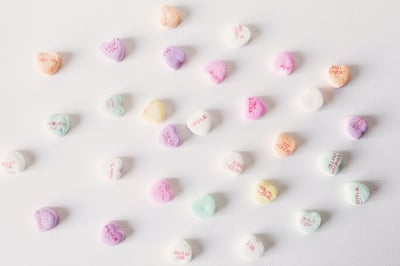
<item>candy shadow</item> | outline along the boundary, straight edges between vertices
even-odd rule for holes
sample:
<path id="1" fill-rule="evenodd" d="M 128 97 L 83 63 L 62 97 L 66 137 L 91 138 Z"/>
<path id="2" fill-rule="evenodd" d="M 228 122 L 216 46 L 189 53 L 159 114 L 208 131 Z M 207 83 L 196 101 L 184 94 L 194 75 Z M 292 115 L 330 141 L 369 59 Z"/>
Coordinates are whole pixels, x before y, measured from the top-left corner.
<path id="1" fill-rule="evenodd" d="M 246 172 L 246 170 L 250 168 L 254 165 L 255 159 L 254 155 L 250 152 L 238 152 L 243 156 L 244 162 L 244 171 L 242 172 Z"/>
<path id="2" fill-rule="evenodd" d="M 125 157 L 121 157 L 122 163 L 123 161 L 123 166 L 122 171 L 123 177 L 124 177 L 129 174 L 132 170 L 134 165 L 134 161 L 133 157 L 128 157 L 129 156 Z"/>
<path id="3" fill-rule="evenodd" d="M 294 52 L 290 52 L 293 56 L 295 60 L 295 69 L 293 73 L 294 74 L 295 74 L 297 70 L 302 68 L 304 66 L 305 58 L 304 54 L 298 51 L 292 51 Z"/>
<path id="4" fill-rule="evenodd" d="M 132 235 L 133 235 L 134 231 L 132 227 L 128 221 L 124 220 L 117 220 L 115 221 L 118 226 L 123 232 L 125 236 L 125 239 Z"/>
<path id="5" fill-rule="evenodd" d="M 128 110 L 131 110 L 133 106 L 133 100 L 132 95 L 127 93 L 122 93 L 124 94 L 121 94 L 122 101 L 122 105 L 124 109 L 125 114 L 126 113 L 130 111 Z"/>
<path id="6" fill-rule="evenodd" d="M 326 210 L 323 210 L 318 209 L 314 210 L 311 210 L 317 212 L 321 217 L 321 226 L 323 226 L 327 224 L 328 224 L 332 217 L 332 216 L 331 212 L 330 212 Z"/>
<path id="7" fill-rule="evenodd" d="M 288 186 L 287 185 L 282 183 L 280 180 L 274 179 L 267 179 L 266 181 L 270 183 L 275 186 L 278 190 L 278 195 L 277 199 L 283 195 L 281 194 L 285 194 L 287 192 L 288 188 Z"/>
<path id="8" fill-rule="evenodd" d="M 164 104 L 166 111 L 167 119 L 172 116 L 175 112 L 175 105 L 173 101 L 174 100 L 168 99 L 160 99 L 160 101 Z"/>
<path id="9" fill-rule="evenodd" d="M 224 193 L 212 193 L 211 192 L 210 197 L 211 195 L 214 200 L 216 205 L 216 211 L 218 212 L 222 210 L 226 207 L 228 203 L 228 199 Z"/>
<path id="10" fill-rule="evenodd" d="M 70 130 L 68 131 L 72 131 L 77 127 L 78 127 L 81 121 L 81 116 L 78 114 L 68 114 L 68 116 L 70 120 Z"/>
<path id="11" fill-rule="evenodd" d="M 270 235 L 266 234 L 255 234 L 254 236 L 256 237 L 258 241 L 259 241 L 263 244 L 265 249 L 265 253 L 263 255 L 275 245 L 275 242 Z"/>
<path id="12" fill-rule="evenodd" d="M 227 73 L 226 78 L 228 78 L 236 72 L 237 68 L 237 66 L 235 62 L 233 61 L 223 61 L 226 66 Z"/>
<path id="13" fill-rule="evenodd" d="M 266 116 L 270 110 L 274 109 L 274 108 L 276 104 L 274 100 L 269 97 L 265 96 L 259 96 L 258 98 L 262 99 L 265 104 L 266 108 Z"/>
<path id="14" fill-rule="evenodd" d="M 333 101 L 335 92 L 335 89 L 331 87 L 324 87 L 320 88 L 317 88 L 321 93 L 323 97 L 324 103 L 322 108 L 323 108 L 328 105 Z"/>
<path id="15" fill-rule="evenodd" d="M 374 129 L 376 128 L 378 124 L 378 120 L 376 116 L 372 115 L 362 115 L 362 116 L 366 121 L 367 119 L 368 125 L 368 129 L 363 135 L 369 134 L 368 133 L 369 131 Z"/>
<path id="16" fill-rule="evenodd" d="M 259 27 L 255 25 L 251 24 L 250 25 L 246 25 L 249 29 L 251 33 L 251 39 L 249 43 L 250 44 L 255 40 L 261 35 L 261 31 Z"/>
<path id="17" fill-rule="evenodd" d="M 180 24 L 182 24 L 182 22 L 188 18 L 189 18 L 190 14 L 190 12 L 188 8 L 184 6 L 175 6 L 179 11 L 181 16 L 181 20 Z"/>
<path id="18" fill-rule="evenodd" d="M 351 165 L 352 155 L 350 151 L 339 151 L 340 154 L 342 154 L 343 159 L 341 164 L 339 168 L 339 171 L 341 171 L 350 165 Z M 340 173 L 341 172 L 337 173 L 340 174 Z"/>
<path id="19" fill-rule="evenodd" d="M 36 161 L 36 157 L 35 157 L 34 153 L 28 150 L 20 150 L 17 152 L 21 153 L 21 154 L 24 158 L 25 159 L 26 167 L 27 168 L 31 167 Z"/>
<path id="20" fill-rule="evenodd" d="M 65 51 L 63 52 L 58 53 L 61 55 L 62 61 L 62 67 L 61 65 L 60 70 L 64 69 L 66 66 L 67 68 L 70 63 L 73 57 L 73 54 L 74 53 Z"/>
<path id="21" fill-rule="evenodd" d="M 289 132 L 285 132 L 287 133 L 283 133 L 285 134 L 292 138 L 296 141 L 296 149 L 294 153 L 296 153 L 296 152 L 300 147 L 305 145 L 306 143 L 306 139 L 298 134 L 299 133 Z"/>
<path id="22" fill-rule="evenodd" d="M 69 212 L 68 209 L 67 209 L 63 207 L 50 207 L 53 209 L 58 213 L 59 217 L 59 223 L 64 222 L 66 221 L 69 216 Z"/>
<path id="23" fill-rule="evenodd" d="M 174 198 L 181 194 L 183 190 L 182 191 L 182 186 L 180 184 L 179 179 L 175 178 L 168 178 L 167 180 L 170 186 L 174 193 Z"/>
<path id="24" fill-rule="evenodd" d="M 185 61 L 182 65 L 184 67 L 187 63 L 188 65 L 188 60 L 189 62 L 191 61 L 187 59 L 189 59 L 193 57 L 194 57 L 194 56 L 197 52 L 196 48 L 192 46 L 181 46 L 181 47 L 185 52 L 186 56 L 186 60 Z"/>
<path id="25" fill-rule="evenodd" d="M 135 48 L 135 41 L 131 38 L 122 38 L 121 40 L 123 43 L 125 47 L 125 58 L 129 57 Z"/>
<path id="26" fill-rule="evenodd" d="M 178 130 L 180 137 L 181 135 L 182 141 L 182 146 L 192 135 L 192 134 L 185 124 L 176 124 L 175 126 Z"/>
<path id="27" fill-rule="evenodd" d="M 377 182 L 368 180 L 369 181 L 361 181 L 359 182 L 365 185 L 369 188 L 370 192 L 370 198 L 375 197 L 377 193 L 378 193 L 380 189 L 380 184 L 379 186 Z"/>
<path id="28" fill-rule="evenodd" d="M 185 239 L 185 240 L 190 246 L 192 250 L 192 259 L 194 259 L 200 255 L 203 251 L 203 246 L 201 242 L 197 239 Z"/>
<path id="29" fill-rule="evenodd" d="M 216 128 L 221 125 L 222 121 L 222 115 L 221 111 L 217 110 L 210 110 L 206 111 L 210 114 L 212 121 L 212 129 Z"/>
<path id="30" fill-rule="evenodd" d="M 349 81 L 348 84 L 353 82 L 357 80 L 358 79 L 360 75 L 361 69 L 359 65 L 349 65 L 350 71 L 351 73 L 350 74 L 351 76 Z M 345 87 L 347 85 L 346 83 Z"/>

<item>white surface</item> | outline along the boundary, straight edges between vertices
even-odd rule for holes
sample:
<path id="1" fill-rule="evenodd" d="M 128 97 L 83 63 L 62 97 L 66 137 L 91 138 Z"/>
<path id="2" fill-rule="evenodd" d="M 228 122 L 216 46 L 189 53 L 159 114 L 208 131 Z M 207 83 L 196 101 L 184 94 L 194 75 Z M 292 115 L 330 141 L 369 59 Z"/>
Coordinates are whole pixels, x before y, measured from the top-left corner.
<path id="1" fill-rule="evenodd" d="M 157 12 L 163 1 L 39 1 L 9 1 L 0 11 L 1 39 L 0 62 L 1 84 L 0 111 L 1 128 L 0 151 L 19 150 L 29 157 L 30 164 L 24 173 L 13 176 L 0 176 L 1 243 L 0 265 L 168 265 L 165 253 L 173 242 L 181 238 L 188 239 L 195 251 L 192 265 L 399 265 L 400 184 L 397 165 L 400 110 L 398 105 L 400 46 L 398 1 L 316 1 L 312 0 L 294 1 L 168 1 L 184 10 L 185 16 L 181 25 L 172 31 L 159 28 Z M 132 166 L 119 182 L 105 182 L 96 172 L 97 163 L 112 156 L 123 157 Z M 147 195 L 150 185 L 159 178 L 173 179 L 181 190 L 172 202 L 162 205 L 151 202 Z M 347 206 L 341 191 L 348 180 L 365 181 L 373 190 L 370 200 L 362 207 Z M 64 217 L 54 230 L 42 234 L 35 231 L 32 215 L 36 209 L 45 206 L 58 207 Z M 99 230 L 110 220 L 123 221 L 131 233 L 120 246 L 106 248 L 99 240 Z M 332 149 L 347 153 L 346 165 L 337 177 L 328 178 L 320 172 L 316 163 L 321 154 Z M 295 231 L 294 216 L 299 209 L 317 210 L 323 215 L 323 224 L 314 235 L 304 236 Z M 250 263 L 243 261 L 238 251 L 242 237 L 250 233 L 261 235 L 267 250 L 260 260 Z M 188 116 L 198 109 L 209 110 L 215 121 L 213 130 L 206 136 L 190 135 L 184 125 Z M 223 34 L 228 26 L 235 23 L 250 25 L 254 37 L 248 45 L 237 50 L 226 48 Z M 62 52 L 65 64 L 55 76 L 47 77 L 38 72 L 35 60 L 36 52 L 52 50 Z M 325 73 L 332 63 L 352 64 L 353 79 L 333 95 L 328 88 Z M 272 153 L 271 141 L 278 132 L 292 132 L 301 142 L 298 149 L 290 158 L 276 159 Z M 219 167 L 220 158 L 228 151 L 243 151 L 249 166 L 238 179 L 226 176 Z M 72 115 L 76 123 L 64 139 L 50 136 L 43 125 L 48 115 L 63 112 Z M 275 75 L 270 69 L 270 59 L 282 49 L 294 52 L 299 63 L 295 72 L 287 78 Z M 321 110 L 311 114 L 299 111 L 296 101 L 309 86 L 324 90 L 327 103 Z M 206 193 L 215 194 L 220 209 L 214 218 L 199 221 L 191 212 L 191 201 Z M 113 93 L 121 93 L 128 103 L 126 115 L 119 119 L 107 118 L 97 110 L 103 97 Z M 127 57 L 122 63 L 114 63 L 102 57 L 98 50 L 100 42 L 117 36 L 123 38 L 127 46 Z M 168 106 L 168 118 L 163 125 L 151 125 L 141 119 L 140 114 L 146 103 L 153 98 L 162 99 Z M 267 206 L 256 205 L 252 191 L 258 179 L 274 180 L 281 188 L 279 197 Z M 359 141 L 348 140 L 343 130 L 344 119 L 350 115 L 365 115 L 372 124 L 367 134 Z M 242 111 L 243 102 L 248 95 L 264 97 L 271 110 L 259 121 L 245 121 Z M 158 133 L 166 123 L 176 123 L 186 136 L 183 145 L 176 149 L 163 148 L 158 142 Z M 222 84 L 213 86 L 201 69 L 205 63 L 215 59 L 228 61 L 231 73 Z M 162 51 L 168 45 L 184 46 L 189 55 L 187 63 L 177 72 L 171 71 L 162 59 Z"/>

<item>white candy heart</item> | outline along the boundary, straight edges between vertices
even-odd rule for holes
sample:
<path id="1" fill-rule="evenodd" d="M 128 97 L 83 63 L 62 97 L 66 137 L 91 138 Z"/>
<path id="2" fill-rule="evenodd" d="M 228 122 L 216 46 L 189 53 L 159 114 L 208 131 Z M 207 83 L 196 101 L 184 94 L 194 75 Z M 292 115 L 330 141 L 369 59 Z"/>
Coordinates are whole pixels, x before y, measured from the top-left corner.
<path id="1" fill-rule="evenodd" d="M 187 125 L 187 126 L 191 132 L 197 135 L 204 135 L 208 133 L 211 129 L 212 124 L 212 120 L 210 114 L 205 111 L 198 111 L 186 121 Z"/>
<path id="2" fill-rule="evenodd" d="M 300 98 L 300 104 L 304 111 L 309 112 L 313 112 L 318 110 L 322 107 L 324 103 L 324 99 L 322 94 L 321 93 L 318 89 L 308 89 L 305 94 L 303 94 Z"/>
<path id="3" fill-rule="evenodd" d="M 174 245 L 169 253 L 169 257 L 172 263 L 186 264 L 190 262 L 192 258 L 192 249 L 190 245 L 184 240 L 181 240 Z"/>
<path id="4" fill-rule="evenodd" d="M 240 153 L 236 152 L 231 152 L 227 154 L 226 154 L 222 160 L 222 167 L 225 172 L 232 176 L 237 176 L 241 174 L 241 173 L 244 169 L 244 161 L 243 157 Z"/>
<path id="5" fill-rule="evenodd" d="M 250 236 L 247 236 L 241 247 L 242 254 L 245 258 L 249 260 L 253 260 L 257 259 L 262 256 L 265 250 L 263 243 L 257 240 L 256 236 L 252 235 L 248 235 Z"/>
<path id="6" fill-rule="evenodd" d="M 233 48 L 237 48 L 241 47 L 245 45 L 250 41 L 251 37 L 251 32 L 249 28 L 242 24 L 239 24 L 231 26 L 228 32 L 228 41 L 229 45 Z"/>
<path id="7" fill-rule="evenodd" d="M 13 174 L 21 172 L 25 170 L 26 166 L 25 160 L 22 154 L 18 152 L 8 152 L 10 153 L 3 154 L 3 155 L 0 160 L 1 167 L 2 171 L 6 173 Z"/>
<path id="8" fill-rule="evenodd" d="M 122 171 L 123 163 L 121 159 L 117 158 L 113 158 L 104 162 L 102 166 L 102 174 L 104 178 L 113 180 L 117 180 L 121 179 L 122 175 Z"/>

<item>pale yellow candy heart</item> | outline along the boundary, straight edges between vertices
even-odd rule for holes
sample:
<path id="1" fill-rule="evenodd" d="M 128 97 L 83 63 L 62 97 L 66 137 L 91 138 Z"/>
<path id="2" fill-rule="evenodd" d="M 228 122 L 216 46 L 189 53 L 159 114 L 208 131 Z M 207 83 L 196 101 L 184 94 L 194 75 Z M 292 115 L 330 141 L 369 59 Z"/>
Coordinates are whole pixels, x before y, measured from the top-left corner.
<path id="1" fill-rule="evenodd" d="M 153 100 L 148 103 L 142 114 L 142 117 L 146 120 L 153 123 L 159 123 L 163 122 L 166 118 L 166 110 L 164 105 L 161 101 L 155 100 Z"/>
<path id="2" fill-rule="evenodd" d="M 60 68 L 62 63 L 62 59 L 60 55 L 56 53 L 52 52 L 42 52 L 37 55 L 37 62 L 42 72 L 46 74 L 51 75 L 55 74 L 59 69 Z"/>
<path id="3" fill-rule="evenodd" d="M 282 133 L 277 136 L 273 146 L 273 149 L 275 153 L 278 157 L 283 157 L 291 155 L 295 150 L 296 148 L 296 141 L 288 135 Z"/>
<path id="4" fill-rule="evenodd" d="M 340 88 L 344 86 L 350 79 L 350 67 L 346 65 L 331 65 L 329 69 L 329 77 L 330 85 L 334 87 L 335 88 Z"/>
<path id="5" fill-rule="evenodd" d="M 274 200 L 277 196 L 278 194 L 278 190 L 275 186 L 268 182 L 264 180 L 262 180 L 258 182 L 258 183 L 255 190 L 255 198 L 257 202 L 261 204 L 265 204 L 270 202 Z"/>

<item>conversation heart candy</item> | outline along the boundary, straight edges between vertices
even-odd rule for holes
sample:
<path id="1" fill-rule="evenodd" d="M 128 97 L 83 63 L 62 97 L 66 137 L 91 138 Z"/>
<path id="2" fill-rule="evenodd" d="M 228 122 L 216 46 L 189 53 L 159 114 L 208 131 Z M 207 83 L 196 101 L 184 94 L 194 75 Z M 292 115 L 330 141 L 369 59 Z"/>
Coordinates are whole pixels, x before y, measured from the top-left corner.
<path id="1" fill-rule="evenodd" d="M 368 124 L 367 120 L 359 116 L 353 116 L 349 118 L 348 118 L 346 122 L 346 127 L 349 138 L 356 140 L 362 137 L 362 136 L 368 129 Z"/>
<path id="2" fill-rule="evenodd" d="M 264 115 L 266 111 L 266 107 L 264 102 L 261 98 L 253 97 L 248 97 L 246 101 L 245 110 L 245 116 L 249 119 L 255 120 L 260 118 Z"/>
<path id="3" fill-rule="evenodd" d="M 294 58 L 292 54 L 288 52 L 282 52 L 275 56 L 275 57 L 272 63 L 272 68 L 275 72 L 284 76 L 287 76 L 291 74 L 294 70 L 295 66 L 295 62 Z"/>
<path id="4" fill-rule="evenodd" d="M 318 110 L 322 107 L 324 103 L 324 99 L 322 94 L 318 89 L 312 88 L 314 89 L 308 89 L 300 98 L 300 105 L 304 111 L 309 112 L 313 112 Z"/>
<path id="5" fill-rule="evenodd" d="M 192 249 L 190 245 L 185 240 L 181 240 L 174 244 L 169 252 L 169 258 L 172 263 L 181 264 L 186 264 L 190 262 L 192 258 Z"/>
<path id="6" fill-rule="evenodd" d="M 186 123 L 189 130 L 193 133 L 197 135 L 204 135 L 208 133 L 211 129 L 212 125 L 212 120 L 210 114 L 205 111 L 198 111 L 188 119 Z"/>
<path id="7" fill-rule="evenodd" d="M 70 120 L 68 115 L 64 114 L 55 114 L 57 115 L 52 115 L 48 117 L 47 126 L 48 129 L 53 135 L 61 137 L 61 136 L 65 136 L 68 132 L 70 128 Z"/>
<path id="8" fill-rule="evenodd" d="M 365 185 L 361 183 L 357 182 L 349 182 L 349 183 L 345 185 L 345 187 L 346 199 L 349 204 L 356 205 L 360 205 L 365 203 L 368 199 L 370 195 L 370 191 L 368 187 Z"/>
<path id="9" fill-rule="evenodd" d="M 163 57 L 168 66 L 175 70 L 179 69 L 186 59 L 186 55 L 184 50 L 182 48 L 174 46 L 169 46 L 164 50 L 163 55 Z"/>
<path id="10" fill-rule="evenodd" d="M 213 61 L 206 64 L 205 69 L 206 73 L 209 75 L 210 79 L 213 83 L 218 84 L 222 82 L 225 78 L 227 73 L 227 69 L 225 63 L 221 61 Z"/>
<path id="11" fill-rule="evenodd" d="M 264 254 L 265 248 L 262 242 L 258 240 L 256 236 L 252 235 L 247 235 L 249 236 L 246 236 L 241 246 L 241 250 L 242 256 L 246 259 L 251 260 L 255 260 L 259 258 Z"/>
<path id="12" fill-rule="evenodd" d="M 255 198 L 257 202 L 261 204 L 265 204 L 275 200 L 278 194 L 278 190 L 275 186 L 268 182 L 264 180 L 262 180 L 257 183 L 255 191 Z"/>
<path id="13" fill-rule="evenodd" d="M 181 20 L 181 15 L 179 11 L 176 7 L 165 5 L 161 7 L 161 19 L 160 21 L 162 26 L 163 26 L 170 29 L 177 27 L 180 24 Z"/>
<path id="14" fill-rule="evenodd" d="M 151 100 L 147 105 L 142 113 L 142 117 L 147 121 L 154 123 L 159 123 L 163 122 L 166 118 L 166 109 L 164 105 L 161 101 L 157 100 Z"/>
<path id="15" fill-rule="evenodd" d="M 169 184 L 167 180 L 163 179 L 160 179 L 152 186 L 150 192 L 151 196 L 155 201 L 163 203 L 163 202 L 167 202 L 173 199 L 174 195 L 174 193 Z"/>
<path id="16" fill-rule="evenodd" d="M 242 24 L 236 24 L 238 25 L 233 25 L 229 28 L 228 33 L 227 40 L 230 47 L 235 48 L 243 47 L 244 46 L 250 41 L 251 37 L 251 32 L 248 27 Z"/>
<path id="17" fill-rule="evenodd" d="M 104 178 L 113 180 L 117 180 L 121 179 L 122 175 L 123 161 L 119 158 L 113 158 L 103 162 L 102 171 L 102 173 Z"/>
<path id="18" fill-rule="evenodd" d="M 103 55 L 108 58 L 114 61 L 119 62 L 123 60 L 125 56 L 125 47 L 122 41 L 118 38 L 113 38 L 112 40 L 108 42 L 104 42 L 100 44 L 100 50 Z"/>
<path id="19" fill-rule="evenodd" d="M 228 174 L 232 176 L 237 176 L 241 174 L 244 169 L 244 161 L 243 157 L 240 153 L 236 152 L 230 152 L 226 154 L 225 155 L 222 160 L 222 164 L 221 164 L 224 171 Z"/>
<path id="20" fill-rule="evenodd" d="M 125 237 L 124 233 L 118 226 L 116 222 L 112 221 L 104 226 L 101 231 L 101 238 L 104 243 L 108 245 L 117 245 L 123 241 Z"/>
<path id="21" fill-rule="evenodd" d="M 321 224 L 322 219 L 320 215 L 316 212 L 310 211 L 301 211 L 297 213 L 296 221 L 296 225 L 299 231 L 305 234 L 309 234 L 314 232 L 318 229 Z"/>
<path id="22" fill-rule="evenodd" d="M 47 231 L 53 228 L 58 224 L 59 220 L 59 216 L 56 210 L 55 210 L 51 208 L 41 208 L 34 213 L 34 219 L 36 223 L 36 226 L 39 231 Z"/>
<path id="23" fill-rule="evenodd" d="M 216 211 L 216 205 L 214 200 L 212 196 L 210 195 L 206 195 L 194 201 L 192 205 L 192 209 L 195 214 L 200 218 L 208 218 L 214 216 L 214 215 Z"/>
<path id="24" fill-rule="evenodd" d="M 15 152 L 10 152 L 6 153 L 1 156 L 0 161 L 1 170 L 5 173 L 11 174 L 15 174 L 24 171 L 26 167 L 26 163 L 24 158 L 22 154 L 14 151 Z"/>
<path id="25" fill-rule="evenodd" d="M 175 125 L 168 125 L 162 129 L 159 136 L 159 142 L 164 145 L 168 147 L 176 147 L 182 144 L 182 139 Z"/>
<path id="26" fill-rule="evenodd" d="M 324 173 L 328 175 L 336 175 L 340 170 L 340 166 L 342 162 L 343 158 L 342 154 L 338 152 L 328 152 L 321 157 L 321 163 L 320 161 L 321 168 Z"/>
<path id="27" fill-rule="evenodd" d="M 332 87 L 336 88 L 340 88 L 346 85 L 350 79 L 351 76 L 350 67 L 346 65 L 331 65 L 328 72 L 329 78 L 329 82 Z"/>
<path id="28" fill-rule="evenodd" d="M 105 98 L 105 99 L 102 104 L 102 107 L 105 112 L 110 115 L 119 117 L 123 115 L 124 113 L 124 109 L 122 105 L 122 98 L 120 95 L 114 94 L 116 95 L 111 95 Z"/>
<path id="29" fill-rule="evenodd" d="M 276 156 L 281 157 L 285 157 L 290 155 L 295 151 L 296 147 L 296 143 L 295 139 L 283 133 L 280 133 L 276 138 L 274 143 L 273 144 L 273 149 L 274 151 Z"/>
<path id="30" fill-rule="evenodd" d="M 60 54 L 53 52 L 42 52 L 37 54 L 37 62 L 39 67 L 42 72 L 46 74 L 51 75 L 55 74 L 60 68 L 62 63 L 62 58 Z"/>

